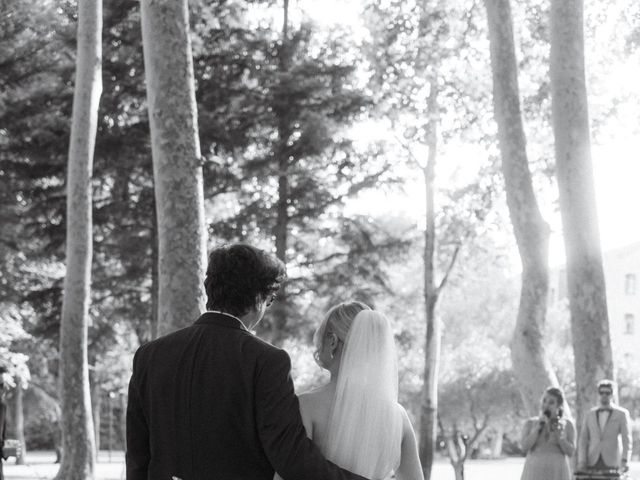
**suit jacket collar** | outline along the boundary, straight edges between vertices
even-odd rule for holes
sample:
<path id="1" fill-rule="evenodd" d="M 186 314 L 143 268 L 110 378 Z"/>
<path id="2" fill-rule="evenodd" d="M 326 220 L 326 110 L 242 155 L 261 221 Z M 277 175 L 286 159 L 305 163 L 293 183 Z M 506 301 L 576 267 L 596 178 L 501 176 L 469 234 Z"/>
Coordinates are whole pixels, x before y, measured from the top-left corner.
<path id="1" fill-rule="evenodd" d="M 611 425 L 614 418 L 620 410 L 616 405 L 612 403 L 610 407 L 609 415 L 603 427 L 601 428 L 598 416 L 598 412 L 601 407 L 593 407 L 590 412 L 590 414 L 600 435 L 601 438 L 610 425 Z"/>
<path id="2" fill-rule="evenodd" d="M 608 411 L 610 412 L 610 418 L 612 418 L 620 413 L 622 413 L 622 411 L 617 405 L 612 403 L 610 406 Z M 602 407 L 598 406 L 599 407 L 593 407 L 590 413 L 594 416 L 593 417 L 597 419 L 598 415 L 598 413 Z"/>
<path id="3" fill-rule="evenodd" d="M 236 317 L 222 312 L 207 311 L 201 315 L 195 323 L 195 325 L 215 325 L 227 328 L 233 328 L 242 330 L 249 332 L 245 325 Z"/>

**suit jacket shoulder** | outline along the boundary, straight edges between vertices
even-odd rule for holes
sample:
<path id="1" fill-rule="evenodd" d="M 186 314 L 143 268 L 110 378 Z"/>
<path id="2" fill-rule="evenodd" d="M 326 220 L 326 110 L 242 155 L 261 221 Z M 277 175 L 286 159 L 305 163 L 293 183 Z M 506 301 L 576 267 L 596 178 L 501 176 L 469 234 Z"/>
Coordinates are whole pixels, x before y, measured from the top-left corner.
<path id="1" fill-rule="evenodd" d="M 142 345 L 137 349 L 136 353 L 139 357 L 143 357 L 158 349 L 164 349 L 176 344 L 182 344 L 185 338 L 190 336 L 193 331 L 198 328 L 198 325 L 191 325 L 170 333 L 148 342 Z M 277 351 L 285 353 L 285 351 L 271 344 L 247 331 L 239 328 L 235 330 L 236 335 L 241 336 L 245 342 L 257 351 L 264 352 L 273 352 Z"/>
<path id="2" fill-rule="evenodd" d="M 198 328 L 198 325 L 191 325 L 148 342 L 138 348 L 134 356 L 134 371 L 137 364 L 139 368 L 150 363 L 155 355 L 160 354 L 164 356 L 178 353 L 177 351 L 184 345 L 188 338 L 192 336 Z M 241 339 L 243 346 L 243 350 L 249 353 L 259 362 L 261 358 L 270 358 L 273 354 L 288 355 L 285 351 L 263 340 L 249 332 L 238 328 L 233 331 L 234 336 Z"/>
<path id="3" fill-rule="evenodd" d="M 629 414 L 629 411 L 625 408 L 618 405 L 612 405 L 612 409 L 621 413 L 626 416 L 630 415 Z"/>
<path id="4" fill-rule="evenodd" d="M 285 350 L 281 349 L 262 339 L 248 332 L 245 332 L 248 338 L 247 339 L 248 344 L 262 354 L 266 354 L 269 355 L 274 353 L 279 352 L 288 356 Z"/>

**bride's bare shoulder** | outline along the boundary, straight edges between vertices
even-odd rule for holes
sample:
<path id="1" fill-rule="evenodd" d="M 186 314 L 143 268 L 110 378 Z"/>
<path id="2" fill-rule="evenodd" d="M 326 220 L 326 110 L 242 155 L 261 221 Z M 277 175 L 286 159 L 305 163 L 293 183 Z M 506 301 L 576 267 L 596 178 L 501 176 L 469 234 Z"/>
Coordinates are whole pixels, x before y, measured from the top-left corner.
<path id="1" fill-rule="evenodd" d="M 302 393 L 298 396 L 301 403 L 314 404 L 319 402 L 324 403 L 328 399 L 333 397 L 327 385 L 322 385 L 306 392 Z"/>
<path id="2" fill-rule="evenodd" d="M 322 427 L 326 422 L 326 418 L 330 409 L 332 397 L 327 392 L 327 388 L 323 386 L 301 394 L 298 396 L 299 400 L 300 410 L 303 421 L 308 437 L 313 439 L 323 435 Z"/>
<path id="3" fill-rule="evenodd" d="M 334 392 L 326 385 L 324 385 L 299 395 L 300 407 L 302 411 L 314 412 L 315 415 L 324 416 L 330 408 L 333 400 Z"/>

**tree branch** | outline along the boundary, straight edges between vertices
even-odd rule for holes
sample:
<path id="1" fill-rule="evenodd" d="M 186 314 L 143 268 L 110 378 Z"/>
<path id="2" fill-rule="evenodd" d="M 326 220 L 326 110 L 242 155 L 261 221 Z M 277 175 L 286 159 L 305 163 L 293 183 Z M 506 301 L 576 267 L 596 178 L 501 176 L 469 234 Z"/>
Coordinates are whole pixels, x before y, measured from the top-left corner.
<path id="1" fill-rule="evenodd" d="M 399 137 L 398 133 L 394 133 L 394 136 L 399 145 L 408 153 L 411 158 L 411 159 L 416 166 L 422 170 L 424 170 L 424 168 L 420 163 L 416 156 L 414 154 L 409 145 L 405 143 L 403 139 Z"/>
<path id="2" fill-rule="evenodd" d="M 459 243 L 455 248 L 448 266 L 444 275 L 439 285 L 436 290 L 437 294 L 439 295 L 441 291 L 447 283 L 449 276 L 456 262 L 461 246 Z"/>
<path id="3" fill-rule="evenodd" d="M 474 424 L 474 428 L 475 432 L 473 436 L 469 441 L 469 445 L 474 445 L 475 443 L 483 432 L 485 431 L 488 426 L 489 418 L 490 418 L 488 414 L 485 414 L 483 421 L 483 422 L 479 428 L 477 428 Z"/>

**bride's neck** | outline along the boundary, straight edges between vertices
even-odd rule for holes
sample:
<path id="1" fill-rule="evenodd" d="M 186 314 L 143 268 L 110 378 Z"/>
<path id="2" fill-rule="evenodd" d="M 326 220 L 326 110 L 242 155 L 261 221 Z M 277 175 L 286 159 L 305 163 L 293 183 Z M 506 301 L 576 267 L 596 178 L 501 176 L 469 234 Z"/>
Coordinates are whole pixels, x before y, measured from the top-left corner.
<path id="1" fill-rule="evenodd" d="M 332 366 L 328 369 L 330 373 L 330 383 L 334 388 L 337 383 L 339 371 L 340 361 L 339 357 L 338 359 L 337 357 L 335 361 Z"/>

